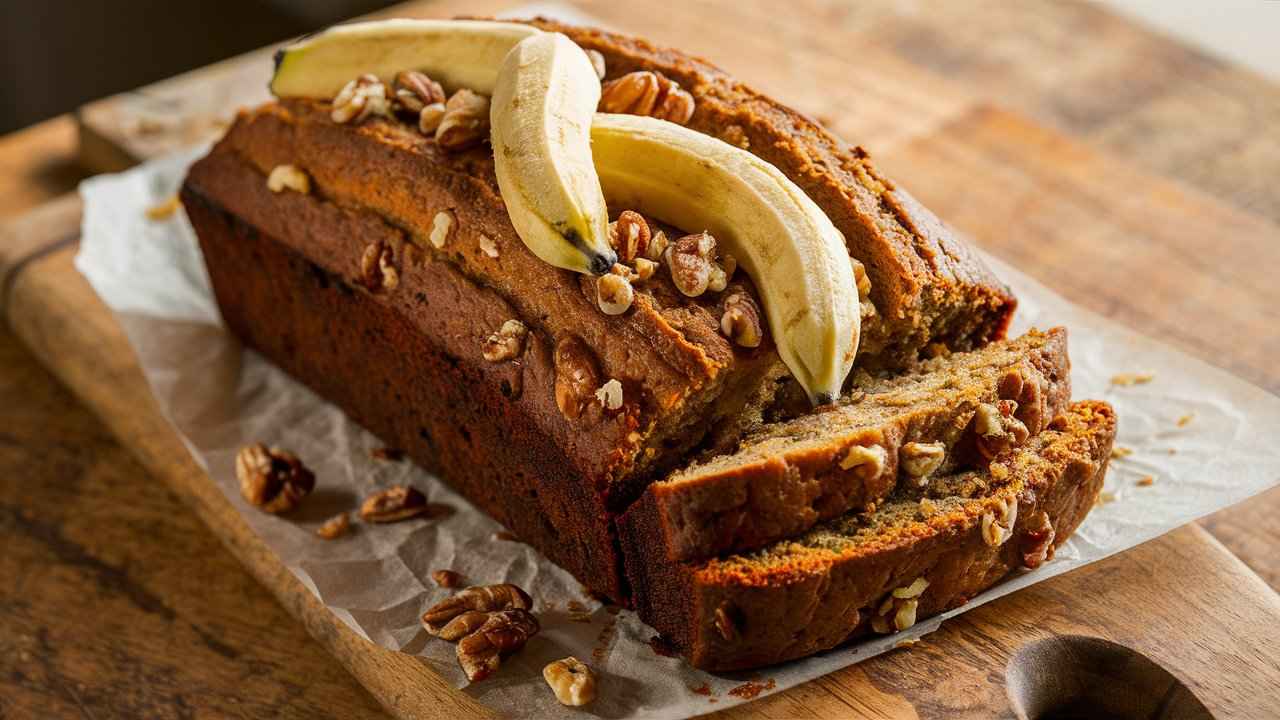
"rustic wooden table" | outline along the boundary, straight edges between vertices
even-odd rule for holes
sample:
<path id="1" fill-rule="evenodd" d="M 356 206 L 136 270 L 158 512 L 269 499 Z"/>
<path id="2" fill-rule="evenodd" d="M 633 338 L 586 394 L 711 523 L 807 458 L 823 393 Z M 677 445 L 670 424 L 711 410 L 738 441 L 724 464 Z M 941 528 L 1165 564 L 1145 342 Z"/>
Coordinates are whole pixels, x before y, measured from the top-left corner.
<path id="1" fill-rule="evenodd" d="M 869 145 L 889 171 L 951 223 L 1079 303 L 1143 329 L 1271 390 L 1280 390 L 1280 368 L 1270 360 L 1280 351 L 1280 293 L 1269 276 L 1280 266 L 1280 186 L 1279 86 L 1137 27 L 1092 5 L 1045 2 L 999 3 L 959 0 L 915 12 L 887 0 L 850 6 L 817 0 L 797 0 L 777 19 L 770 3 L 674 3 L 663 12 L 602 2 L 575 2 L 588 14 L 712 58 L 732 72 L 832 124 L 840 135 Z M 363 716 L 379 714 L 377 702 L 247 573 L 190 510 L 154 480 L 9 332 L 0 328 L 0 579 L 0 716 L 185 717 L 198 709 L 215 716 Z M 1178 562 L 1191 569 L 1217 551 L 1209 532 L 1274 588 L 1280 588 L 1280 495 L 1280 489 L 1090 569 L 1097 578 L 1122 568 Z M 0 220 L 70 191 L 85 172 L 77 164 L 77 125 L 64 116 L 0 139 Z M 819 682 L 750 706 L 757 715 L 793 716 L 808 703 L 838 712 L 890 713 L 892 699 L 843 695 L 838 683 Z M 1130 260 L 1073 273 L 1056 251 L 1055 238 L 1069 238 L 1101 204 L 1111 213 L 1110 234 L 1090 241 Z M 950 190 L 955 171 L 935 176 L 928 168 L 945 161 L 1008 183 Z M 1025 223 L 992 228 L 990 208 L 1025 205 Z M 1230 298 L 1205 298 L 1191 277 L 1207 271 Z M 1167 550 L 1191 534 L 1206 554 L 1167 559 Z M 1222 307 L 1236 295 L 1245 309 L 1206 321 L 1198 303 Z M 1052 176 L 1058 201 L 1041 205 L 1029 191 Z M 874 669 L 858 669 L 890 693 L 904 680 Z M 1132 258 L 1150 259 L 1151 277 L 1136 283 Z M 497 11 L 511 2 L 467 3 L 470 12 Z M 796 67 L 811 70 L 811 83 L 795 87 Z M 972 148 L 1008 148 L 1011 141 L 1024 152 L 968 152 Z M 769 52 L 781 42 L 791 50 L 783 57 Z M 971 614 L 999 623 L 987 608 Z M 1133 181 L 1143 195 L 1125 200 Z M 896 107 L 894 115 L 866 109 Z"/>

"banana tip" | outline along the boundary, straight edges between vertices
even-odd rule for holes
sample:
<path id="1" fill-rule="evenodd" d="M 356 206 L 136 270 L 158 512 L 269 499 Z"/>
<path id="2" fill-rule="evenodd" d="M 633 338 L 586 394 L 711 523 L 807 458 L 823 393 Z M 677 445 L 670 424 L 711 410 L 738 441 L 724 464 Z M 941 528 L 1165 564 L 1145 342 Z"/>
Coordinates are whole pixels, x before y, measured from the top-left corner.
<path id="1" fill-rule="evenodd" d="M 593 275 L 603 275 L 608 273 L 617 261 L 617 257 L 614 251 L 610 250 L 608 251 L 594 254 L 589 261 L 589 269 Z"/>

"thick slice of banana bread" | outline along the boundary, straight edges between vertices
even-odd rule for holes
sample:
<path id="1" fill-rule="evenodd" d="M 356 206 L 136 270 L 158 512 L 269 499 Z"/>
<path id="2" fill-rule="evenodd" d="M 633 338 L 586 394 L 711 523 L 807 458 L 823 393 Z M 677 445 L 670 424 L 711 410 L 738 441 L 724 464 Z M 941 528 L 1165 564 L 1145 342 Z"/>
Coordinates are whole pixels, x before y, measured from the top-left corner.
<path id="1" fill-rule="evenodd" d="M 701 669 L 724 671 L 761 666 L 811 654 L 869 633 L 901 631 L 919 619 L 959 606 L 1018 567 L 1037 567 L 1073 532 L 1094 504 L 1101 487 L 1115 431 L 1115 416 L 1109 404 L 1089 400 L 1076 404 L 1025 445 L 998 454 L 985 472 L 966 472 L 938 479 L 924 488 L 904 486 L 873 513 L 854 512 L 757 551 L 695 563 L 671 563 L 656 552 L 627 557 L 635 604 L 641 617 Z M 625 538 L 625 547 L 640 548 L 660 541 L 642 536 Z"/>
<path id="2" fill-rule="evenodd" d="M 642 537 L 657 544 L 623 548 L 624 556 L 660 552 L 673 561 L 692 560 L 752 549 L 800 533 L 821 521 L 880 502 L 901 482 L 924 483 L 960 468 L 973 467 L 1007 446 L 1018 444 L 1039 433 L 1071 401 L 1066 329 L 1056 328 L 1044 333 L 1034 330 L 1020 338 L 923 362 L 917 370 L 887 379 L 863 380 L 840 405 L 761 428 L 745 438 L 736 452 L 700 462 L 649 485 L 638 501 L 619 520 L 623 538 Z"/>
<path id="3" fill-rule="evenodd" d="M 514 233 L 496 185 L 489 146 L 447 153 L 414 126 L 389 117 L 335 124 L 327 102 L 292 100 L 242 113 L 224 138 L 190 171 L 181 196 L 196 229 L 224 319 L 233 333 L 462 491 L 467 497 L 598 592 L 622 600 L 626 594 L 612 519 L 637 497 L 649 480 L 681 464 L 716 431 L 715 444 L 734 442 L 757 421 L 780 387 L 780 362 L 767 334 L 759 348 L 739 348 L 720 332 L 723 292 L 689 299 L 675 289 L 665 268 L 637 287 L 635 302 L 623 315 L 606 315 L 598 309 L 594 279 L 554 268 L 533 256 Z M 877 314 L 866 321 L 887 337 L 915 338 L 907 346 L 866 343 L 858 359 L 868 367 L 902 367 L 929 341 L 966 349 L 1001 335 L 1014 305 L 1007 291 L 973 257 L 939 250 L 945 274 L 915 255 L 909 269 L 893 250 L 871 244 L 857 250 L 868 264 L 906 269 L 922 292 L 900 307 L 934 308 Z M 745 124 L 768 104 L 770 133 L 781 133 L 784 116 L 797 119 L 785 149 L 758 142 L 758 149 L 799 183 L 828 172 L 803 160 L 834 141 L 814 125 L 753 93 L 738 102 L 716 97 L 716 87 L 690 88 L 708 112 L 733 113 Z M 618 70 L 642 56 L 701 67 L 697 60 L 620 37 L 590 35 Z M 869 227 L 888 223 L 881 213 L 829 193 L 813 197 L 833 218 L 858 216 Z M 291 166 L 310 180 L 308 192 L 269 191 L 266 177 L 281 166 Z M 754 298 L 751 281 L 740 272 L 730 287 Z M 946 332 L 932 333 L 944 315 Z M 843 170 L 828 183 L 844 183 Z"/>

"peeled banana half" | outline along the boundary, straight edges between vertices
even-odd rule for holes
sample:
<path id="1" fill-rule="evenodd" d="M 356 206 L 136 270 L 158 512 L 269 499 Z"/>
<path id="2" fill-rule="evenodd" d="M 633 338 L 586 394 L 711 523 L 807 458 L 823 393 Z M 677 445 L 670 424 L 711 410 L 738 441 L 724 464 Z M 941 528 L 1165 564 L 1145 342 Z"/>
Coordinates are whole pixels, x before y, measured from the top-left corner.
<path id="1" fill-rule="evenodd" d="M 838 397 L 857 350 L 860 333 L 859 300 L 850 260 L 843 237 L 817 205 L 776 167 L 746 151 L 677 124 L 642 116 L 595 114 L 591 132 L 594 161 L 606 198 L 618 207 L 632 208 L 688 231 L 707 230 L 737 258 L 758 289 L 779 354 L 815 404 L 826 404 Z"/>
<path id="2" fill-rule="evenodd" d="M 492 94 L 502 60 L 518 42 L 543 32 L 529 25 L 496 21 L 391 19 L 338 25 L 302 39 L 279 50 L 275 57 L 275 69 L 270 85 L 271 92 L 278 97 L 333 98 L 348 81 L 365 74 L 372 74 L 389 83 L 399 71 L 417 70 L 425 73 L 451 91 L 464 87 L 485 95 Z"/>
<path id="3" fill-rule="evenodd" d="M 608 211 L 592 159 L 589 131 L 602 88 L 593 66 L 583 50 L 562 33 L 545 33 L 524 39 L 506 55 L 498 74 L 491 105 L 491 137 L 497 181 L 512 224 L 526 246 L 544 261 L 561 268 L 599 275 L 609 272 L 617 257 L 608 241 Z"/>

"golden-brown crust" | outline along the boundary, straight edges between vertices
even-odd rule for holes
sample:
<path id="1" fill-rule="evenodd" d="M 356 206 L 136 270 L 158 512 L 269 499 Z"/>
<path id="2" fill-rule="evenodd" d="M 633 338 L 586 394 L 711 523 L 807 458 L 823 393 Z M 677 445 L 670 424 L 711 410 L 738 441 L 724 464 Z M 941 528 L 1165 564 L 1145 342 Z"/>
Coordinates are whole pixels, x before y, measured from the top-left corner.
<path id="1" fill-rule="evenodd" d="M 756 555 L 688 564 L 669 563 L 655 553 L 626 559 L 639 615 L 700 668 L 719 672 L 754 667 L 812 654 L 869 633 L 871 620 L 889 592 L 924 576 L 930 583 L 918 602 L 920 619 L 960 605 L 1023 564 L 1022 546 L 1033 518 L 1044 511 L 1055 529 L 1054 547 L 1066 541 L 1094 504 L 1102 484 L 1115 431 L 1115 415 L 1107 403 L 1088 401 L 1075 404 L 1034 445 L 997 456 L 988 480 L 992 490 L 949 511 L 896 528 L 895 532 L 843 551 L 814 548 L 789 549 L 785 540 L 774 549 L 784 560 L 752 560 Z M 1018 499 L 1017 520 L 1010 540 L 993 548 L 983 537 L 982 518 L 1003 495 Z M 623 541 L 631 546 L 644 545 L 646 527 L 620 530 L 642 534 Z M 726 614 L 734 619 L 735 632 L 727 638 L 717 625 Z"/>

